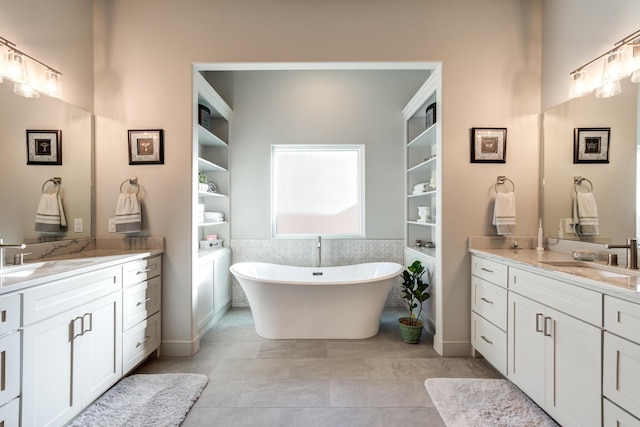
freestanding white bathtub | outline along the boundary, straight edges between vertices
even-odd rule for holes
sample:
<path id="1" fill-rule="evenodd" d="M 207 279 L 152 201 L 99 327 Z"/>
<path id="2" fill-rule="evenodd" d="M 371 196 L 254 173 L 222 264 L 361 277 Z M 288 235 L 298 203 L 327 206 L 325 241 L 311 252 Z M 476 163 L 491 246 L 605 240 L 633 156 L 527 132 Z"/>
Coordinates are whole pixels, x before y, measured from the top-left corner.
<path id="1" fill-rule="evenodd" d="M 395 278 L 403 271 L 403 265 L 391 262 L 378 262 L 336 267 L 297 267 L 255 262 L 241 262 L 232 265 L 229 269 L 239 282 L 247 297 L 253 315 L 257 335 L 272 339 L 360 339 L 372 337 L 378 333 L 384 304 Z"/>

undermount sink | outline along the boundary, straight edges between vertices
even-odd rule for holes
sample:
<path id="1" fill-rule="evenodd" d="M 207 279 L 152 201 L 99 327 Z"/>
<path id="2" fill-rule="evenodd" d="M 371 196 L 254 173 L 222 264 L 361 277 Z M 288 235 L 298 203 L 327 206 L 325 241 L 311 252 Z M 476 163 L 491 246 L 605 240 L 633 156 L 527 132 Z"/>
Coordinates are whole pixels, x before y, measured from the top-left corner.
<path id="1" fill-rule="evenodd" d="M 43 261 L 42 262 L 26 263 L 22 265 L 7 266 L 0 269 L 0 278 L 21 278 L 28 277 L 35 273 L 50 273 L 68 268 L 90 263 L 92 262 L 92 260 L 82 259 L 69 259 L 67 260 Z"/>
<path id="2" fill-rule="evenodd" d="M 629 272 L 628 274 L 617 271 L 615 271 L 613 267 L 609 267 L 594 263 L 579 261 L 542 261 L 541 263 L 546 265 L 553 266 L 557 270 L 567 273 L 596 280 L 609 282 L 627 287 L 635 287 L 638 274 Z"/>

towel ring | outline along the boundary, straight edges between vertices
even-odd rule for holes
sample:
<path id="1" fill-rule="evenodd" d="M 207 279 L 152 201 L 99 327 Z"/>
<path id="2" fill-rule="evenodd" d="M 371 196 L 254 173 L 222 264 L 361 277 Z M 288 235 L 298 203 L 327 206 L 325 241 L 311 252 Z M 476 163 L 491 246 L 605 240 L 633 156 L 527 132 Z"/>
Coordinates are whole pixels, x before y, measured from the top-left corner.
<path id="1" fill-rule="evenodd" d="M 495 183 L 493 187 L 496 194 L 500 191 L 498 191 L 498 186 L 501 185 L 507 186 L 506 185 L 505 181 L 507 181 L 511 184 L 512 188 L 511 192 L 515 192 L 515 184 L 509 179 L 505 176 L 498 176 L 497 178 L 497 182 Z"/>
<path id="2" fill-rule="evenodd" d="M 53 178 L 45 181 L 42 186 L 41 190 L 42 194 L 45 194 L 45 188 L 50 181 L 55 187 L 56 191 L 56 192 L 50 194 L 59 194 L 60 189 L 61 185 L 61 181 L 60 178 Z"/>
<path id="3" fill-rule="evenodd" d="M 134 186 L 136 187 L 136 191 L 134 194 L 138 195 L 140 190 L 140 187 L 138 183 L 136 178 L 130 178 L 123 181 L 120 186 L 120 192 L 124 194 L 123 188 L 124 184 L 129 183 L 130 186 Z M 126 193 L 129 194 L 133 194 L 131 193 Z"/>
<path id="4" fill-rule="evenodd" d="M 577 176 L 575 177 L 574 178 L 574 190 L 577 195 L 578 191 L 579 193 L 578 188 L 583 185 L 584 181 L 585 181 L 589 184 L 590 188 L 584 193 L 588 193 L 593 191 L 593 186 L 592 182 L 588 179 L 583 177 L 579 177 Z"/>

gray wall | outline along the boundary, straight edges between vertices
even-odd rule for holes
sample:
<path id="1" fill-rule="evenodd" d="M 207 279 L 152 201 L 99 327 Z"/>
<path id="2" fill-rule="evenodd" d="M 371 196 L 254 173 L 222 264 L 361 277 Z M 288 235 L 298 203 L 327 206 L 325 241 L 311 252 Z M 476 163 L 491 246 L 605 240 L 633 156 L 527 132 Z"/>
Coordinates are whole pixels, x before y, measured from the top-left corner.
<path id="1" fill-rule="evenodd" d="M 428 71 L 375 71 L 371 70 L 349 71 L 344 70 L 298 71 L 240 71 L 233 73 L 232 103 L 234 111 L 230 129 L 230 166 L 232 227 L 231 234 L 234 239 L 271 238 L 271 144 L 365 144 L 366 238 L 377 239 L 404 239 L 404 189 L 404 121 L 400 111 L 428 77 Z M 215 71 L 207 74 L 216 88 Z"/>

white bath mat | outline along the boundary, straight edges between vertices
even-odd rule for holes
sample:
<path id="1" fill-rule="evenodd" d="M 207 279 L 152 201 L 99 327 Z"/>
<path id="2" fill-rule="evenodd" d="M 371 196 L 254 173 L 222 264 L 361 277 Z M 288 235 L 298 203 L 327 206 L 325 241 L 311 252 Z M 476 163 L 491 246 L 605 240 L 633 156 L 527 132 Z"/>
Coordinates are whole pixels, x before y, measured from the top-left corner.
<path id="1" fill-rule="evenodd" d="M 467 427 L 471 426 L 494 427 L 554 427 L 558 426 L 551 418 L 512 383 L 503 379 L 430 378 L 425 381 L 425 387 L 447 427 Z"/>
<path id="2" fill-rule="evenodd" d="M 87 427 L 91 426 L 110 427 L 176 427 L 180 425 L 208 382 L 208 376 L 200 374 L 136 374 L 123 379 L 108 391 L 70 423 L 69 427 Z"/>

